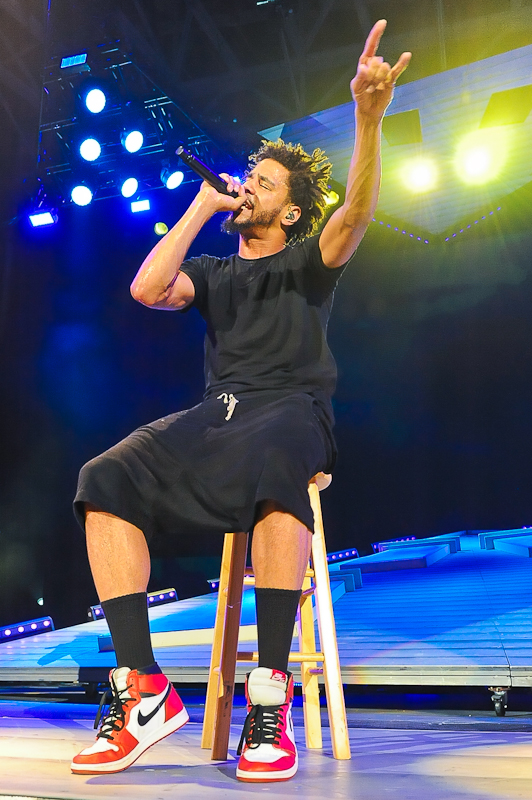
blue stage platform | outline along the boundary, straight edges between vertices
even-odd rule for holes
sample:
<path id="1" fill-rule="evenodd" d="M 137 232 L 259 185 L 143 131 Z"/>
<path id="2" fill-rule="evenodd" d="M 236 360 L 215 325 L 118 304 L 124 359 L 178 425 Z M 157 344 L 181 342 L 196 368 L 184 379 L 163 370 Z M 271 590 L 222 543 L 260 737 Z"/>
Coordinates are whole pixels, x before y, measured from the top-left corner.
<path id="1" fill-rule="evenodd" d="M 525 687 L 532 685 L 532 531 L 526 530 L 474 533 L 460 532 L 421 540 L 384 544 L 376 554 L 331 565 L 333 595 L 343 679 L 345 683 L 360 684 Z M 108 669 L 114 665 L 114 653 L 100 650 L 101 638 L 109 633 L 104 619 L 0 645 L 0 681 L 11 684 L 68 683 L 89 683 L 103 680 Z M 205 683 L 210 659 L 210 641 L 217 597 L 215 593 L 149 609 L 157 660 L 175 683 Z M 246 651 L 255 648 L 256 634 L 252 591 L 246 589 L 241 632 Z M 164 632 L 173 632 L 173 646 L 160 646 L 168 642 Z M 239 664 L 237 676 L 242 677 L 250 665 Z M 360 570 L 363 585 L 353 579 L 354 570 Z"/>

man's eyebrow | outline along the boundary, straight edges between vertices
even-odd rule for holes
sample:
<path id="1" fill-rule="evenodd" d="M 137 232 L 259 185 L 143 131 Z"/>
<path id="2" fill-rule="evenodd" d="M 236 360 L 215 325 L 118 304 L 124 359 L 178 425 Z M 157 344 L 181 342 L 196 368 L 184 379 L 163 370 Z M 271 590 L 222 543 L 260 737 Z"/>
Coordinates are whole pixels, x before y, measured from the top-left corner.
<path id="1" fill-rule="evenodd" d="M 275 182 L 263 175 L 252 170 L 249 174 L 250 175 L 257 176 L 259 180 L 261 180 L 268 184 L 273 188 L 277 187 L 276 186 Z"/>

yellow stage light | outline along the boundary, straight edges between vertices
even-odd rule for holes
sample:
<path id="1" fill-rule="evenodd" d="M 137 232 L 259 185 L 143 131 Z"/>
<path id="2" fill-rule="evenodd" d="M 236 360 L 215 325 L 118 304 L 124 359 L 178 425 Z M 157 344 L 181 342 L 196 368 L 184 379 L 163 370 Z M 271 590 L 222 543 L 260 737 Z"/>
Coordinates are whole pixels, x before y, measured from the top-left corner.
<path id="1" fill-rule="evenodd" d="M 455 159 L 455 170 L 462 181 L 468 184 L 480 185 L 488 182 L 498 177 L 507 160 L 510 140 L 510 131 L 505 127 L 476 129 L 465 136 L 458 146 Z"/>
<path id="2" fill-rule="evenodd" d="M 338 193 L 333 190 L 330 190 L 325 196 L 325 203 L 327 207 L 329 207 L 335 205 L 339 202 L 339 197 Z"/>
<path id="3" fill-rule="evenodd" d="M 431 159 L 424 157 L 420 157 L 408 161 L 403 164 L 400 170 L 401 179 L 406 188 L 413 193 L 425 193 L 435 188 L 438 181 L 438 173 L 436 165 Z"/>
<path id="4" fill-rule="evenodd" d="M 160 236 L 164 236 L 168 231 L 168 226 L 163 222 L 157 222 L 154 226 L 154 230 L 157 235 Z"/>

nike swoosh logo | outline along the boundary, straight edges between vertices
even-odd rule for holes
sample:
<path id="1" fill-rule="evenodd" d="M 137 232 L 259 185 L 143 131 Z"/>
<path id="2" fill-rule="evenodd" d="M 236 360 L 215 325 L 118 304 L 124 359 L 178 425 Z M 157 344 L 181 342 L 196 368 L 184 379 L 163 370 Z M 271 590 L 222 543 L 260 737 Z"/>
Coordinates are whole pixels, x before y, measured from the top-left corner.
<path id="1" fill-rule="evenodd" d="M 171 689 L 171 684 L 169 684 L 165 693 L 163 697 L 156 707 L 145 717 L 139 709 L 138 716 L 138 724 L 142 727 L 149 723 L 150 721 L 158 712 L 164 705 L 170 693 Z"/>

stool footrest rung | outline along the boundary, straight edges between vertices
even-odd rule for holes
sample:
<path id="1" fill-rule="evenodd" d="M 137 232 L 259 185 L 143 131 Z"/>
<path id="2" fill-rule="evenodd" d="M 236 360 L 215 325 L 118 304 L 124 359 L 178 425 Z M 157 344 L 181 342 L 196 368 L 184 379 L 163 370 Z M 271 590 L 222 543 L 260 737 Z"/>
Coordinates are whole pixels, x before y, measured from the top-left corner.
<path id="1" fill-rule="evenodd" d="M 244 573 L 244 580 L 245 582 L 248 578 L 253 580 L 254 582 L 255 577 L 252 568 L 246 568 L 245 572 Z M 313 578 L 315 573 L 313 569 L 309 567 L 306 571 L 304 577 L 308 577 Z"/>
<path id="2" fill-rule="evenodd" d="M 308 653 L 294 652 L 290 652 L 288 660 L 290 662 L 324 662 L 324 656 L 323 652 Z M 258 652 L 254 651 L 237 651 L 237 661 L 258 661 Z"/>

